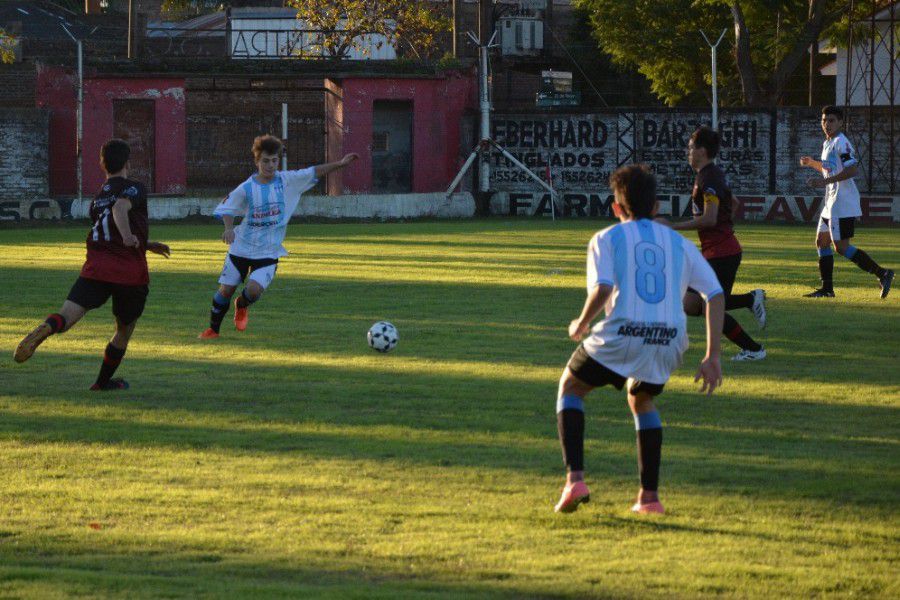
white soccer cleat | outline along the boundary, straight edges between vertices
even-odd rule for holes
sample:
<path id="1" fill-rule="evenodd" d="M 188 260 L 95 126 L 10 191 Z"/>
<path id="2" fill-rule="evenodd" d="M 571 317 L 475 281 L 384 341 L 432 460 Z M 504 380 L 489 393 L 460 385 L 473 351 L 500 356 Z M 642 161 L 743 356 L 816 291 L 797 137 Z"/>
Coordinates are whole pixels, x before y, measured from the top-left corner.
<path id="1" fill-rule="evenodd" d="M 756 289 L 751 292 L 753 299 L 751 310 L 755 318 L 760 329 L 765 329 L 767 323 L 766 300 L 766 295 L 764 290 L 760 289 Z"/>
<path id="2" fill-rule="evenodd" d="M 733 356 L 731 360 L 736 361 L 757 361 L 766 358 L 767 354 L 765 349 L 762 348 L 758 351 L 753 351 L 744 349 L 739 353 L 737 355 Z"/>

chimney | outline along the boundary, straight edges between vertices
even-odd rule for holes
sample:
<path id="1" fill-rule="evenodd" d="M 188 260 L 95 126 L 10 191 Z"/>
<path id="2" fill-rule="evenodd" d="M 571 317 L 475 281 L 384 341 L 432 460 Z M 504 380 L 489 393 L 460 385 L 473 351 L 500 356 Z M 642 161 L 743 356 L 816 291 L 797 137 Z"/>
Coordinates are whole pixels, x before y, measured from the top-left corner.
<path id="1" fill-rule="evenodd" d="M 84 5 L 85 14 L 90 15 L 97 15 L 101 14 L 101 0 L 85 0 Z"/>

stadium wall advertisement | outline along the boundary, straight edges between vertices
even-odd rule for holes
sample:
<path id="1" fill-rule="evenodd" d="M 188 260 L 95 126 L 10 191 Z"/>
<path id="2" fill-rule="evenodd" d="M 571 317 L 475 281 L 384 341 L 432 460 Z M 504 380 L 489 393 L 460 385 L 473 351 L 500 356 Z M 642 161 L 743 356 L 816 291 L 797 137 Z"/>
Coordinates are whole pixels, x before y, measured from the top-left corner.
<path id="1" fill-rule="evenodd" d="M 596 193 L 605 189 L 609 174 L 620 165 L 638 162 L 648 163 L 657 175 L 661 193 L 689 193 L 695 176 L 686 159 L 688 137 L 699 125 L 709 124 L 708 112 L 673 109 L 654 111 L 625 111 L 583 114 L 497 114 L 492 121 L 492 135 L 496 142 L 533 170 L 560 192 Z M 719 126 L 722 142 L 717 162 L 724 170 L 731 186 L 739 194 L 775 194 L 806 195 L 814 192 L 805 181 L 816 173 L 798 165 L 801 155 L 820 156 L 823 139 L 817 110 L 805 108 L 784 108 L 777 110 L 722 110 Z M 496 150 L 491 153 L 492 188 L 501 192 L 534 191 L 535 187 L 529 178 Z M 871 191 L 874 195 L 890 193 L 890 173 L 878 171 Z M 872 116 L 876 130 L 884 129 L 888 114 L 882 111 Z M 871 150 L 879 157 L 889 151 L 890 139 Z M 860 155 L 861 181 L 865 179 L 869 155 Z M 894 180 L 900 180 L 900 161 L 896 162 Z M 866 127 L 866 121 L 857 118 L 858 127 Z M 853 128 L 847 134 L 853 143 Z"/>
<path id="2" fill-rule="evenodd" d="M 738 195 L 739 205 L 735 208 L 734 220 L 795 223 L 816 223 L 821 211 L 823 198 L 818 196 L 771 195 L 759 194 L 755 195 Z M 607 190 L 586 192 L 560 192 L 557 196 L 555 209 L 556 215 L 568 218 L 613 218 L 611 206 L 614 197 Z M 549 193 L 530 191 L 517 192 L 499 192 L 491 198 L 491 212 L 496 215 L 540 217 L 552 218 L 554 207 Z M 861 200 L 862 222 L 872 224 L 891 224 L 900 222 L 900 197 L 862 195 Z M 660 194 L 658 198 L 660 205 L 659 215 L 673 217 L 689 217 L 691 213 L 690 194 Z"/>

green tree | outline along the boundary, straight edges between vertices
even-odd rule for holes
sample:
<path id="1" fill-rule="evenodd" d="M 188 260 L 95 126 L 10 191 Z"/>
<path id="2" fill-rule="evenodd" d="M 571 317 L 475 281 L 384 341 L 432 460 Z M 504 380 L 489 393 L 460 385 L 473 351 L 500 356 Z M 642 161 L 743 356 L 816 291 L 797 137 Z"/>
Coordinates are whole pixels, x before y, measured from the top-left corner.
<path id="1" fill-rule="evenodd" d="M 723 28 L 731 30 L 719 47 L 718 75 L 725 103 L 755 106 L 777 104 L 784 94 L 787 83 L 807 58 L 810 45 L 819 39 L 836 38 L 849 22 L 848 3 L 840 0 L 668 0 L 661 2 L 654 0 L 574 0 L 574 4 L 589 13 L 594 35 L 602 49 L 610 55 L 616 64 L 637 69 L 650 80 L 653 92 L 666 102 L 672 104 L 708 85 L 711 77 L 708 46 L 700 35 L 700 29 L 715 39 Z"/>
<path id="2" fill-rule="evenodd" d="M 385 43 L 395 46 L 402 46 L 417 58 L 426 59 L 434 56 L 438 50 L 439 36 L 451 30 L 451 21 L 434 3 L 427 0 L 289 0 L 287 4 L 297 9 L 297 18 L 305 23 L 308 28 L 321 31 L 321 46 L 327 55 L 341 59 L 354 49 L 365 53 L 360 37 L 369 34 L 379 34 L 385 37 Z"/>
<path id="3" fill-rule="evenodd" d="M 4 29 L 0 28 L 0 63 L 13 63 L 15 60 L 15 50 L 18 40 L 11 34 L 7 33 Z"/>

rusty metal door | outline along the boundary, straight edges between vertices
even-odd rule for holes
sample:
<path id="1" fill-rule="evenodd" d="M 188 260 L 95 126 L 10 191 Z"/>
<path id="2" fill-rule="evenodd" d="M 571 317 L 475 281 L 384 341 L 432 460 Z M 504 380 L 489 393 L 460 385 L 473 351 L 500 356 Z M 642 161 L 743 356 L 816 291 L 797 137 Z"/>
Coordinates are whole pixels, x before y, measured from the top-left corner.
<path id="1" fill-rule="evenodd" d="M 129 178 L 145 183 L 148 193 L 154 192 L 155 156 L 155 102 L 151 100 L 128 100 L 113 100 L 114 137 L 124 139 L 130 145 Z"/>
<path id="2" fill-rule="evenodd" d="M 412 159 L 411 154 L 412 142 L 413 104 L 409 101 L 375 101 L 373 113 L 373 135 L 371 147 L 372 165 L 372 191 L 376 193 L 407 193 L 412 191 Z"/>

